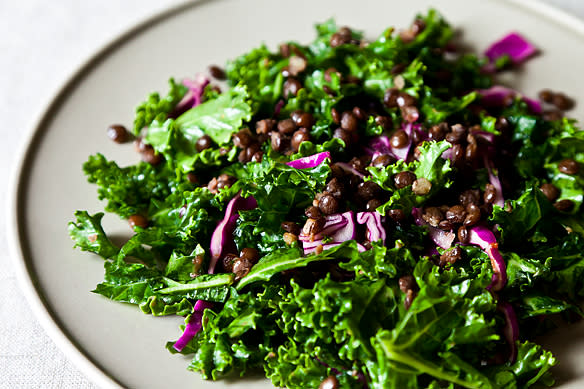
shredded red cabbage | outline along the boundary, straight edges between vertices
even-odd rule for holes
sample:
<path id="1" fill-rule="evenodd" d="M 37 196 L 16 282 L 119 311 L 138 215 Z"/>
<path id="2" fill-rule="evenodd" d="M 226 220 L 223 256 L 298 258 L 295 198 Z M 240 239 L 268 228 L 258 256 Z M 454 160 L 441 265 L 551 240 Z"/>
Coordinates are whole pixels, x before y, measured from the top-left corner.
<path id="1" fill-rule="evenodd" d="M 330 236 L 330 240 L 324 245 L 322 238 L 325 236 L 321 233 L 318 239 L 307 239 L 306 235 L 302 236 L 302 233 L 300 239 L 303 243 L 304 254 L 307 254 L 315 251 L 318 246 L 322 245 L 324 249 L 328 249 L 348 240 L 356 239 L 356 231 L 353 211 L 349 211 L 342 214 L 340 214 L 346 223 Z M 361 251 L 365 251 L 365 247 L 358 244 L 359 250 Z M 342 224 L 337 221 L 337 225 Z"/>
<path id="2" fill-rule="evenodd" d="M 537 52 L 537 48 L 529 42 L 517 32 L 512 32 L 492 44 L 485 52 L 485 56 L 488 57 L 491 62 L 493 62 L 507 54 L 513 63 L 514 64 L 519 64 Z"/>
<path id="3" fill-rule="evenodd" d="M 496 193 L 495 198 L 493 203 L 501 207 L 504 207 L 504 199 L 502 189 L 502 185 L 498 175 L 494 174 L 493 169 L 492 162 L 490 162 L 485 155 L 484 160 L 485 166 L 488 172 L 489 178 L 489 182 L 494 186 Z"/>
<path id="4" fill-rule="evenodd" d="M 492 231 L 484 226 L 474 226 L 468 230 L 469 234 L 469 243 L 480 247 L 482 250 L 486 252 L 490 259 L 493 270 L 492 280 L 489 286 L 487 286 L 487 290 L 498 291 L 502 289 L 507 282 L 506 265 L 498 249 L 498 244 Z"/>
<path id="5" fill-rule="evenodd" d="M 205 309 L 210 309 L 214 306 L 211 302 L 207 302 L 202 300 L 197 300 L 194 307 L 193 312 L 189 320 L 181 337 L 177 340 L 173 346 L 174 349 L 180 352 L 194 337 L 202 328 L 202 320 L 203 314 Z"/>
<path id="6" fill-rule="evenodd" d="M 299 240 L 306 242 L 311 242 L 317 239 L 322 239 L 323 237 L 332 235 L 345 226 L 348 222 L 346 218 L 341 214 L 335 214 L 333 215 L 327 215 L 325 218 L 325 223 L 322 230 L 316 234 L 312 235 L 304 234 L 302 231 L 299 236 Z"/>
<path id="7" fill-rule="evenodd" d="M 209 83 L 209 81 L 204 74 L 198 73 L 194 79 L 184 79 L 181 83 L 189 89 L 168 117 L 172 118 L 176 118 L 189 109 L 197 106 L 202 103 L 202 96 L 205 88 Z"/>
<path id="8" fill-rule="evenodd" d="M 372 242 L 380 240 L 385 244 L 386 234 L 385 230 L 382 224 L 381 215 L 376 211 L 372 212 L 361 212 L 357 213 L 357 224 L 365 224 L 367 228 L 367 237 L 368 241 Z"/>
<path id="9" fill-rule="evenodd" d="M 319 165 L 326 159 L 330 159 L 330 152 L 327 151 L 319 153 L 313 155 L 297 159 L 286 163 L 287 165 L 297 169 L 313 168 Z"/>
<path id="10" fill-rule="evenodd" d="M 497 307 L 498 310 L 502 312 L 505 318 L 505 326 L 503 332 L 506 339 L 510 347 L 509 363 L 514 363 L 517 358 L 517 342 L 519 339 L 519 326 L 516 314 L 513 308 L 510 304 L 506 302 L 500 301 Z"/>
<path id="11" fill-rule="evenodd" d="M 257 207 L 257 201 L 251 196 L 246 198 L 242 198 L 239 193 L 228 203 L 224 218 L 219 223 L 213 233 L 211 239 L 210 247 L 211 261 L 209 267 L 209 274 L 213 274 L 218 260 L 228 252 L 234 252 L 235 246 L 232 235 L 235 228 L 235 224 L 239 216 L 238 211 L 253 209 Z"/>

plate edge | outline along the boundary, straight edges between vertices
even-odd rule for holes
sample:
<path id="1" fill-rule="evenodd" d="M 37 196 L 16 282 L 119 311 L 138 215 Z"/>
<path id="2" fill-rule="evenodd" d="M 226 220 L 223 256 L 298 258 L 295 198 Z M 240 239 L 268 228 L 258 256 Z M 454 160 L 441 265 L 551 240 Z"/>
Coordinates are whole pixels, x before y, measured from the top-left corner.
<path id="1" fill-rule="evenodd" d="M 18 222 L 21 217 L 21 201 L 19 197 L 24 179 L 24 169 L 29 162 L 29 153 L 40 138 L 39 128 L 50 119 L 50 113 L 57 108 L 58 103 L 85 73 L 98 63 L 102 57 L 140 32 L 148 28 L 149 24 L 161 21 L 184 9 L 210 2 L 215 0 L 184 0 L 177 4 L 148 16 L 118 34 L 112 39 L 103 44 L 88 57 L 80 63 L 72 73 L 41 106 L 27 132 L 17 151 L 18 157 L 9 177 L 6 219 L 9 254 L 20 287 L 34 315 L 48 335 L 71 362 L 93 383 L 103 388 L 119 388 L 124 387 L 86 355 L 70 338 L 46 305 L 40 292 L 35 285 L 34 277 L 26 262 L 22 242 L 23 235 L 21 226 Z M 584 36 L 584 20 L 556 7 L 539 0 L 501 0 L 501 2 L 518 6 Z"/>
<path id="2" fill-rule="evenodd" d="M 95 361 L 85 354 L 82 348 L 76 345 L 42 297 L 42 293 L 36 285 L 35 276 L 26 259 L 26 245 L 22 244 L 24 235 L 21 223 L 23 206 L 21 196 L 25 179 L 25 169 L 30 163 L 30 153 L 41 138 L 40 128 L 49 121 L 51 113 L 57 109 L 60 101 L 66 98 L 67 92 L 77 84 L 91 68 L 97 65 L 102 58 L 150 26 L 188 8 L 215 0 L 183 0 L 167 8 L 157 11 L 132 24 L 101 45 L 76 65 L 74 70 L 46 100 L 42 103 L 18 147 L 16 161 L 9 175 L 9 190 L 6 203 L 6 234 L 10 259 L 20 288 L 34 316 L 44 330 L 69 361 L 91 382 L 101 388 L 123 388 L 123 384 L 111 376 Z"/>

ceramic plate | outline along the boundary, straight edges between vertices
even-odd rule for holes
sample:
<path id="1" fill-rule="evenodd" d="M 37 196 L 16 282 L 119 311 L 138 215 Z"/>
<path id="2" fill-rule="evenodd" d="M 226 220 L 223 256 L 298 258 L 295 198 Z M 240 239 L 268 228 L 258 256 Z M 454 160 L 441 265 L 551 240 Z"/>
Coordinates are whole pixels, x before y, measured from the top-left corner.
<path id="1" fill-rule="evenodd" d="M 258 377 L 240 381 L 205 382 L 196 374 L 186 370 L 188 358 L 178 355 L 170 355 L 164 346 L 166 341 L 178 338 L 181 317 L 160 318 L 144 315 L 135 307 L 110 301 L 90 292 L 103 277 L 103 261 L 93 255 L 73 250 L 66 226 L 76 209 L 87 209 L 93 214 L 104 207 L 96 198 L 96 188 L 86 182 L 80 167 L 90 154 L 100 152 L 124 165 L 135 163 L 138 158 L 131 145 L 118 146 L 107 138 L 105 129 L 112 123 L 131 125 L 134 107 L 152 91 L 166 92 L 168 77 L 189 77 L 215 63 L 220 64 L 264 42 L 274 49 L 280 41 L 292 39 L 307 43 L 314 37 L 313 24 L 333 16 L 341 24 L 364 30 L 367 37 L 374 37 L 389 25 L 406 26 L 418 12 L 433 6 L 443 13 L 452 24 L 462 30 L 465 41 L 480 52 L 511 29 L 523 32 L 543 53 L 513 73 L 510 84 L 531 97 L 544 87 L 564 91 L 580 102 L 584 101 L 584 88 L 579 87 L 582 77 L 577 70 L 584 61 L 584 25 L 571 17 L 536 2 L 492 0 L 347 1 L 331 0 L 283 2 L 268 0 L 219 0 L 196 2 L 162 14 L 126 34 L 101 51 L 76 73 L 57 95 L 37 123 L 23 156 L 14 184 L 12 211 L 14 257 L 21 276 L 23 288 L 37 315 L 55 341 L 92 380 L 103 387 L 123 386 L 144 388 L 181 387 L 214 388 L 228 386 L 234 388 L 269 388 L 271 384 Z M 578 363 L 584 356 L 584 329 L 576 326 L 545 339 L 546 344 L 556 353 L 561 364 L 557 371 L 565 387 L 584 387 L 584 364 Z M 104 218 L 105 230 L 127 236 L 129 228 L 114 215 Z M 581 105 L 571 114 L 582 120 L 584 112 Z"/>

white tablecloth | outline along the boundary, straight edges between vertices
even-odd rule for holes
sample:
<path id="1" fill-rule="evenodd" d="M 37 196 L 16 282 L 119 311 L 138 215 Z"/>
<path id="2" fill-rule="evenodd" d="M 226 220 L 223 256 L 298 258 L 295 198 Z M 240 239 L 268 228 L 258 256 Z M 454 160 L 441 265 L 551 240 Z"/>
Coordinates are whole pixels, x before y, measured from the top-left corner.
<path id="1" fill-rule="evenodd" d="M 10 261 L 6 238 L 5 205 L 8 189 L 7 182 L 16 160 L 15 152 L 24 140 L 33 120 L 59 87 L 80 64 L 100 47 L 128 28 L 148 16 L 184 0 L 59 0 L 55 1 L 33 0 L 8 1 L 0 0 L 0 144 L 0 236 L 0 388 L 91 388 L 96 387 L 72 365 L 46 334 L 31 312 L 20 290 Z M 580 17 L 584 19 L 584 2 L 580 0 L 545 0 Z"/>

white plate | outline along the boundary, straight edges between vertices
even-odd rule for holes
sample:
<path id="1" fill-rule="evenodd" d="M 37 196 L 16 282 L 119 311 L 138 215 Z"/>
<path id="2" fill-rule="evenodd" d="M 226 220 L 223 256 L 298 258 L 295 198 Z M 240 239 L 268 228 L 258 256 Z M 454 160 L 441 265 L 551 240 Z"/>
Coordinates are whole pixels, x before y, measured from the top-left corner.
<path id="1" fill-rule="evenodd" d="M 96 198 L 96 188 L 86 182 L 80 167 L 90 154 L 101 152 L 125 165 L 138 160 L 130 145 L 118 146 L 106 138 L 105 129 L 110 124 L 119 122 L 131 125 L 134 107 L 152 91 L 166 92 L 168 77 L 182 78 L 206 69 L 209 64 L 220 64 L 264 42 L 274 49 L 280 41 L 292 39 L 308 43 L 313 37 L 313 24 L 333 16 L 341 24 L 364 30 L 368 37 L 374 37 L 387 26 L 406 26 L 417 12 L 425 12 L 431 5 L 441 11 L 452 24 L 464 32 L 464 39 L 479 52 L 511 29 L 523 32 L 543 53 L 512 74 L 512 85 L 531 97 L 544 87 L 564 91 L 581 103 L 584 99 L 580 69 L 584 61 L 584 25 L 570 16 L 536 2 L 467 0 L 372 1 L 306 0 L 283 2 L 268 0 L 220 0 L 199 2 L 163 14 L 124 35 L 101 51 L 76 73 L 53 100 L 35 126 L 15 177 L 12 204 L 12 246 L 23 289 L 38 317 L 54 340 L 93 381 L 104 387 L 124 386 L 145 388 L 180 387 L 215 388 L 219 387 L 250 388 L 270 387 L 268 382 L 259 378 L 215 383 L 202 381 L 198 375 L 187 371 L 188 358 L 170 355 L 164 347 L 166 341 L 178 338 L 180 317 L 158 318 L 142 314 L 133 306 L 113 302 L 89 292 L 103 279 L 102 259 L 73 249 L 66 227 L 76 209 L 87 209 L 93 214 L 104 207 Z M 566 387 L 584 387 L 584 364 L 578 363 L 584 356 L 584 330 L 578 326 L 546 339 L 546 344 L 555 351 L 563 367 L 556 370 Z M 129 227 L 115 217 L 104 218 L 106 231 L 127 235 Z M 584 110 L 579 106 L 572 116 L 582 119 Z"/>

